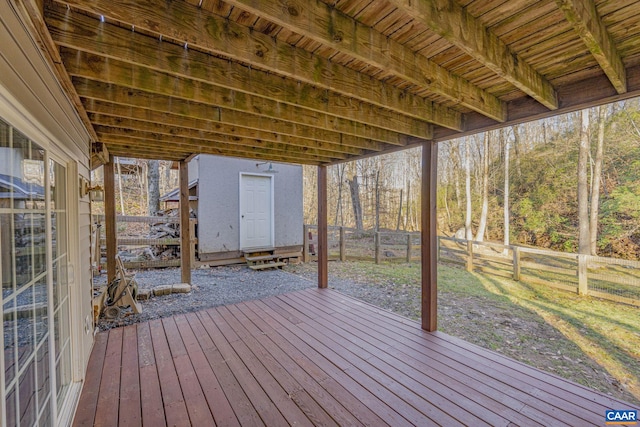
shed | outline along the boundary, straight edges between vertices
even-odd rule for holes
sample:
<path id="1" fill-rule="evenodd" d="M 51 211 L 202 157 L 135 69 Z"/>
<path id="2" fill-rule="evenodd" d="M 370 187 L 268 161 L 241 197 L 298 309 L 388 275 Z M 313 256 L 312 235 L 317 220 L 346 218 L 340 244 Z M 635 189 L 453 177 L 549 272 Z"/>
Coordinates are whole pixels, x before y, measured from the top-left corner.
<path id="1" fill-rule="evenodd" d="M 296 165 L 249 160 L 210 155 L 199 155 L 188 164 L 190 207 L 197 214 L 198 222 L 197 233 L 198 241 L 196 258 L 200 261 L 215 265 L 243 262 L 245 250 L 266 249 L 283 258 L 296 258 L 301 256 L 303 240 L 303 221 L 302 166 Z M 162 196 L 161 202 L 178 202 L 180 190 L 176 189 Z"/>

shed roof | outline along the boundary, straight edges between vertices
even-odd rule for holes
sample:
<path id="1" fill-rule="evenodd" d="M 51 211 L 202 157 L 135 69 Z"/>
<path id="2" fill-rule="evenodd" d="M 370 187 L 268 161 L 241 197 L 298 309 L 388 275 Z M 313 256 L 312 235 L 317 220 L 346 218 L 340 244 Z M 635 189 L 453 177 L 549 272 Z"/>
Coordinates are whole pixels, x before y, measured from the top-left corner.
<path id="1" fill-rule="evenodd" d="M 48 43 L 50 55 L 97 144 L 96 154 L 105 146 L 114 155 L 180 160 L 202 153 L 309 164 L 327 164 L 413 146 L 428 140 L 441 140 L 591 106 L 640 94 L 640 0 L 320 0 L 316 1 L 192 0 L 131 2 L 126 0 L 62 0 L 46 2 L 40 34 Z M 42 21 L 32 10 L 32 20 Z"/>

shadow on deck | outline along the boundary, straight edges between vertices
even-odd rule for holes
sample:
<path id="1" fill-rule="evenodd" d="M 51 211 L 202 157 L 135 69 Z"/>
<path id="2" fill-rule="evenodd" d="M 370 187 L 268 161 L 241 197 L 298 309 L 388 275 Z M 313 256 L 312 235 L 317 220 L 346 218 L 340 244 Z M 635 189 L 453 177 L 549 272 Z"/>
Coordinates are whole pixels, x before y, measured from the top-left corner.
<path id="1" fill-rule="evenodd" d="M 143 323 L 97 334 L 88 373 L 74 422 L 74 426 L 251 425 L 436 425 L 546 425 L 604 425 L 605 409 L 632 409 L 631 405 L 442 333 L 427 333 L 415 322 L 330 290 L 309 289 L 282 295 Z"/>

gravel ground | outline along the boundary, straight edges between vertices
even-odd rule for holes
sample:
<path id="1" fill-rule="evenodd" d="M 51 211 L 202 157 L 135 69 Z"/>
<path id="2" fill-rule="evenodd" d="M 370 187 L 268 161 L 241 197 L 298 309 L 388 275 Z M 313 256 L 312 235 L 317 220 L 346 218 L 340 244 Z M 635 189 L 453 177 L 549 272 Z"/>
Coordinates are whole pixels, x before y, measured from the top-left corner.
<path id="1" fill-rule="evenodd" d="M 277 269 L 258 271 L 252 270 L 243 265 L 196 269 L 192 271 L 192 292 L 184 294 L 175 294 L 153 297 L 146 301 L 141 301 L 142 313 L 138 314 L 125 314 L 115 321 L 111 321 L 101 318 L 98 323 L 98 329 L 103 330 L 182 313 L 191 312 L 221 305 L 231 304 L 247 300 L 263 298 L 315 286 L 314 281 Z M 144 270 L 136 272 L 135 278 L 139 289 L 150 289 L 156 286 L 181 283 L 180 268 L 168 268 L 166 269 Z M 104 284 L 106 280 L 106 275 L 102 275 L 93 280 L 97 284 Z"/>

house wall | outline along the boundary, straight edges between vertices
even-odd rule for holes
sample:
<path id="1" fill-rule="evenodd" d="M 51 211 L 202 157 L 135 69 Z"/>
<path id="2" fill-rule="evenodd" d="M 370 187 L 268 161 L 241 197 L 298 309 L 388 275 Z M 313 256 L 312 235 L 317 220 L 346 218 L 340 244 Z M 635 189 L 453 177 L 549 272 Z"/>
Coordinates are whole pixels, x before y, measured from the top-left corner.
<path id="1" fill-rule="evenodd" d="M 260 162 L 252 160 L 229 158 L 207 155 L 200 155 L 196 163 L 189 166 L 198 169 L 197 175 L 199 179 L 198 192 L 198 246 L 201 259 L 207 259 L 206 254 L 220 254 L 229 253 L 230 257 L 237 256 L 240 249 L 239 212 L 240 173 L 262 173 L 268 168 L 268 164 L 255 165 Z M 302 245 L 303 215 L 302 180 L 302 166 L 273 163 L 273 169 L 279 172 L 274 174 L 274 219 L 275 235 L 274 242 L 276 248 Z"/>
<path id="2" fill-rule="evenodd" d="M 48 157 L 62 163 L 66 168 L 66 199 L 68 203 L 68 262 L 65 269 L 68 279 L 70 297 L 71 357 L 70 375 L 73 382 L 65 402 L 59 410 L 54 405 L 49 405 L 51 416 L 57 417 L 49 423 L 56 425 L 68 425 L 73 415 L 93 342 L 92 305 L 92 284 L 90 254 L 90 226 L 89 201 L 87 197 L 81 199 L 79 193 L 79 177 L 90 179 L 89 162 L 89 136 L 72 104 L 67 97 L 56 77 L 38 46 L 37 36 L 30 32 L 29 19 L 22 10 L 15 9 L 18 2 L 0 0 L 0 98 L 0 118 L 42 148 Z M 0 421 L 1 425 L 14 424 L 7 420 L 7 405 L 1 405 L 2 409 Z M 4 376 L 0 382 L 0 397 L 5 404 Z M 29 396 L 28 385 L 20 384 L 20 393 Z M 41 421 L 46 423 L 47 410 L 39 414 Z M 12 327 L 5 321 L 2 329 Z M 47 277 L 53 276 L 50 270 Z M 52 315 L 49 323 L 53 323 Z"/>

